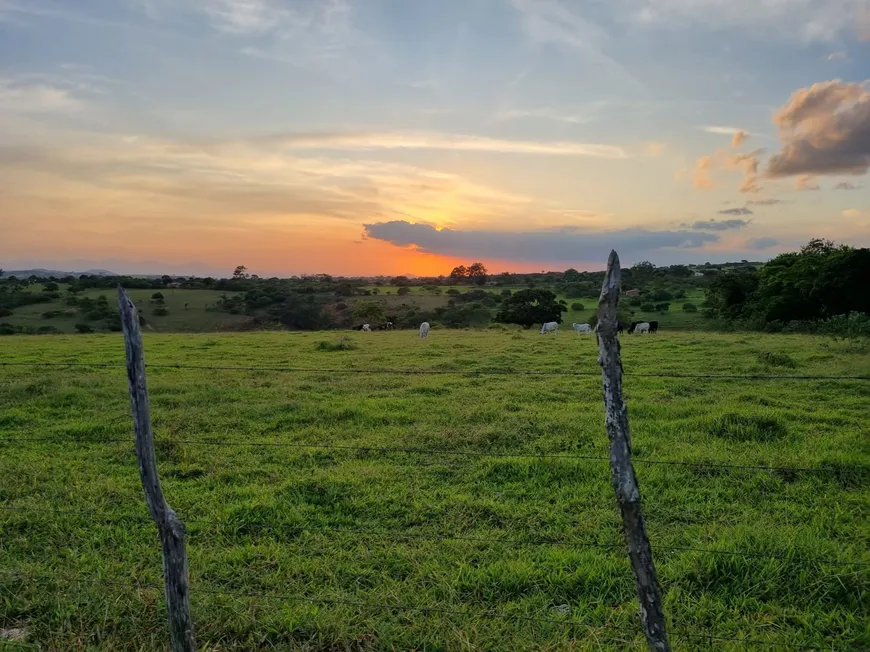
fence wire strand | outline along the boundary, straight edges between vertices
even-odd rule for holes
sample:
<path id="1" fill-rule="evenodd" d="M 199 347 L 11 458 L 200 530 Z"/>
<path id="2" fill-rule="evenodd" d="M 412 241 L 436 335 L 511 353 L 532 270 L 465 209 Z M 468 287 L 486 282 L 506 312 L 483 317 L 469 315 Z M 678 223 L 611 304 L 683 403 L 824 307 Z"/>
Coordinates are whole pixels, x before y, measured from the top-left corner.
<path id="1" fill-rule="evenodd" d="M 609 543 L 591 540 L 551 537 L 528 538 L 486 537 L 458 534 L 448 534 L 433 532 L 407 532 L 395 530 L 307 525 L 276 524 L 257 522 L 235 522 L 193 518 L 181 520 L 187 525 L 203 525 L 233 530 L 249 528 L 264 531 L 304 533 L 302 532 L 376 537 L 391 539 L 410 539 L 440 541 L 458 541 L 493 545 L 534 546 L 565 546 L 625 550 L 626 543 Z M 870 562 L 833 559 L 776 553 L 769 553 L 754 551 L 737 551 L 681 546 L 656 545 L 655 550 L 678 552 L 694 552 L 714 555 L 769 559 L 781 561 L 822 565 L 865 567 L 870 566 Z M 60 513 L 84 517 L 95 514 L 96 510 L 57 510 L 20 506 L 0 506 L 0 510 L 4 511 Z M 137 514 L 127 514 L 113 516 L 113 523 L 128 520 L 151 521 L 146 516 Z"/>
<path id="2" fill-rule="evenodd" d="M 511 453 L 505 452 L 415 448 L 411 447 L 390 447 L 290 442 L 250 442 L 203 439 L 168 439 L 155 441 L 167 441 L 177 444 L 209 446 L 318 449 L 354 451 L 358 453 L 440 455 L 451 457 L 465 457 L 511 459 L 556 459 L 609 462 L 609 457 L 555 453 Z M 756 470 L 789 473 L 851 473 L 862 475 L 870 473 L 870 468 L 861 467 L 845 470 L 834 467 L 806 467 L 715 463 L 672 460 L 639 459 L 632 459 L 632 464 L 644 464 L 664 466 L 676 466 L 713 469 Z M 0 442 L 38 442 L 100 444 L 130 444 L 129 440 L 120 438 L 76 439 L 61 437 L 2 437 Z"/>
<path id="3" fill-rule="evenodd" d="M 601 371 L 494 369 L 486 369 L 474 370 L 366 368 L 362 369 L 342 368 L 320 368 L 277 366 L 242 366 L 147 363 L 145 369 L 174 369 L 220 371 L 299 373 L 390 375 L 491 375 L 495 376 L 514 375 L 537 376 L 578 376 L 601 377 Z M 622 374 L 631 377 L 689 379 L 783 380 L 825 380 L 866 381 L 870 380 L 870 375 L 778 375 L 756 374 L 711 374 L 689 373 L 647 372 L 633 372 L 629 371 Z M 124 363 L 90 362 L 39 362 L 0 361 L 0 366 L 15 367 L 66 367 L 125 368 Z"/>
<path id="4" fill-rule="evenodd" d="M 371 609 L 377 611 L 408 611 L 474 618 L 550 624 L 591 629 L 608 629 L 615 632 L 621 632 L 614 625 L 576 620 L 529 616 L 501 612 L 452 609 L 441 607 L 424 607 L 399 603 L 373 603 L 348 599 L 304 596 L 241 591 L 233 591 L 191 583 L 198 593 L 239 598 L 252 599 L 274 600 L 338 606 L 350 606 L 359 609 Z M 122 588 L 162 592 L 163 587 L 136 583 L 128 583 L 98 578 L 76 578 L 26 572 L 0 570 L 0 574 L 14 577 L 97 585 L 116 586 Z M 796 649 L 822 650 L 826 648 L 813 645 L 737 637 L 731 637 L 676 631 L 673 635 L 677 637 L 727 642 L 737 642 L 748 645 L 775 647 L 784 647 Z"/>

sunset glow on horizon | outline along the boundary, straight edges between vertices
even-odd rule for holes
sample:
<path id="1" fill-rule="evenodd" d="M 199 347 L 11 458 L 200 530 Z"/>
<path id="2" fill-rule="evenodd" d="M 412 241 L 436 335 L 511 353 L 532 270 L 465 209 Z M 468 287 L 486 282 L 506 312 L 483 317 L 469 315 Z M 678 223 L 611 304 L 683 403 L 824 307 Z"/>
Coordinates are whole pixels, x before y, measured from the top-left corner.
<path id="1" fill-rule="evenodd" d="M 481 261 L 493 272 L 602 268 L 612 247 L 627 264 L 647 260 L 660 264 L 764 260 L 819 236 L 858 246 L 870 246 L 870 11 L 862 0 L 790 0 L 760 4 L 751 0 L 620 0 L 594 4 L 563 0 L 449 0 L 437 3 L 391 3 L 384 0 L 95 0 L 0 0 L 0 267 L 227 275 L 240 263 L 262 276 L 320 273 L 339 275 L 448 275 L 453 266 Z"/>

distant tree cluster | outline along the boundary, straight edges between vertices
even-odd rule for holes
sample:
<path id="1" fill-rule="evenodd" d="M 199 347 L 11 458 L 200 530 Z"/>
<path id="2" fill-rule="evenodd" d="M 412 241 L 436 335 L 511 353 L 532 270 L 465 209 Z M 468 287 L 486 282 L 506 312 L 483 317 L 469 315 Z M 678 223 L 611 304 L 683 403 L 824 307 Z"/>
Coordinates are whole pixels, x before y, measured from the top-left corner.
<path id="1" fill-rule="evenodd" d="M 485 285 L 487 278 L 487 271 L 484 265 L 478 261 L 467 267 L 462 265 L 455 267 L 450 273 L 449 278 L 460 282 L 467 282 L 479 285 Z"/>
<path id="2" fill-rule="evenodd" d="M 728 319 L 751 319 L 762 323 L 822 320 L 854 312 L 870 314 L 870 249 L 838 245 L 828 240 L 813 239 L 799 251 L 781 254 L 757 270 L 729 271 L 718 276 L 710 283 L 705 304 L 708 314 Z"/>

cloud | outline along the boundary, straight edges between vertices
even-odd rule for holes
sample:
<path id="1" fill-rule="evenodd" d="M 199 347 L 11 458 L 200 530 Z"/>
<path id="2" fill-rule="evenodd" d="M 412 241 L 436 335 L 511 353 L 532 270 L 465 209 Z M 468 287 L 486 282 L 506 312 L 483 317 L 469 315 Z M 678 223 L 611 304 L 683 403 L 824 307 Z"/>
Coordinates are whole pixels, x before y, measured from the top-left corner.
<path id="1" fill-rule="evenodd" d="M 291 2 L 268 0 L 147 0 L 144 7 L 151 17 L 160 17 L 168 13 L 185 14 L 200 14 L 214 30 L 237 39 L 244 44 L 238 51 L 245 55 L 293 65 L 347 81 L 358 81 L 364 68 L 376 60 L 383 60 L 384 54 L 376 41 L 356 27 L 354 21 L 354 6 L 347 0 L 326 0 Z M 250 45 L 255 37 L 258 45 Z"/>
<path id="2" fill-rule="evenodd" d="M 734 208 L 717 211 L 721 214 L 736 215 L 749 215 L 754 213 L 750 209 L 743 207 L 741 208 Z"/>
<path id="3" fill-rule="evenodd" d="M 705 156 L 698 159 L 693 174 L 692 183 L 695 188 L 705 190 L 713 189 L 715 185 L 710 173 L 714 166 L 714 158 L 711 156 Z"/>
<path id="4" fill-rule="evenodd" d="M 733 148 L 739 148 L 742 144 L 749 136 L 744 131 L 740 130 L 734 133 L 731 143 Z"/>
<path id="5" fill-rule="evenodd" d="M 838 183 L 832 188 L 835 190 L 857 190 L 862 188 L 863 186 L 851 183 L 847 181 L 842 182 Z"/>
<path id="6" fill-rule="evenodd" d="M 352 150 L 393 149 L 424 149 L 524 154 L 594 157 L 618 159 L 627 157 L 626 152 L 619 146 L 568 141 L 529 141 L 497 139 L 480 136 L 430 132 L 385 132 L 327 133 L 301 133 L 269 137 L 273 142 L 289 149 L 329 149 Z"/>
<path id="7" fill-rule="evenodd" d="M 697 221 L 690 225 L 681 225 L 697 230 L 705 230 L 720 231 L 738 229 L 748 226 L 751 221 L 749 220 L 736 219 L 720 220 L 709 219 L 704 221 Z M 729 211 L 720 211 L 720 213 L 726 213 Z M 746 213 L 737 213 L 741 215 Z"/>
<path id="8" fill-rule="evenodd" d="M 601 27 L 569 9 L 569 4 L 554 0 L 511 0 L 512 5 L 519 15 L 526 34 L 533 43 L 557 45 L 578 54 L 619 84 L 638 92 L 645 92 L 645 86 L 622 65 L 604 52 L 604 45 L 609 39 L 608 33 Z"/>
<path id="9" fill-rule="evenodd" d="M 686 231 L 650 231 L 642 229 L 630 229 L 606 232 L 589 231 L 576 227 L 557 230 L 514 232 L 487 230 L 461 231 L 446 228 L 439 230 L 427 224 L 415 224 L 405 221 L 387 222 L 364 224 L 365 237 L 385 241 L 401 247 L 411 247 L 423 253 L 472 258 L 492 259 L 510 261 L 570 261 L 603 259 L 609 249 L 615 249 L 626 259 L 641 256 L 663 249 L 682 248 L 696 248 L 719 240 L 719 236 L 709 233 Z"/>
<path id="10" fill-rule="evenodd" d="M 45 148 L 0 146 L 0 214 L 12 214 L 17 206 L 51 205 L 50 212 L 63 211 L 80 215 L 105 213 L 108 205 L 116 215 L 145 214 L 156 217 L 184 216 L 184 223 L 213 220 L 216 226 L 236 218 L 239 225 L 278 221 L 288 229 L 292 224 L 321 222 L 326 218 L 361 222 L 396 211 L 447 224 L 456 219 L 482 224 L 498 221 L 502 224 L 521 214 L 527 223 L 537 216 L 529 210 L 535 205 L 529 197 L 480 184 L 459 175 L 406 164 L 343 157 L 293 156 L 271 141 L 195 144 L 140 136 L 135 139 L 92 135 L 79 145 L 50 143 Z"/>
<path id="11" fill-rule="evenodd" d="M 782 149 L 769 160 L 766 175 L 771 178 L 801 175 L 865 174 L 870 166 L 870 96 L 864 84 L 832 80 L 795 91 L 789 100 L 774 116 L 774 123 L 778 126 Z"/>
<path id="12" fill-rule="evenodd" d="M 706 132 L 719 135 L 730 135 L 735 136 L 740 133 L 744 133 L 743 130 L 736 127 L 722 126 L 705 126 L 699 128 Z"/>
<path id="13" fill-rule="evenodd" d="M 561 112 L 555 109 L 546 107 L 535 109 L 529 109 L 523 110 L 517 109 L 505 111 L 496 115 L 496 119 L 500 121 L 507 121 L 523 119 L 537 119 L 548 120 L 572 124 L 584 124 L 592 121 L 596 118 L 588 115 Z"/>
<path id="14" fill-rule="evenodd" d="M 841 51 L 832 52 L 827 55 L 826 60 L 829 61 L 849 61 L 850 59 L 846 53 Z"/>
<path id="15" fill-rule="evenodd" d="M 33 84 L 21 79 L 0 78 L 0 110 L 9 112 L 24 113 L 67 113 L 77 111 L 84 107 L 85 103 L 72 95 L 68 89 L 44 84 Z"/>
<path id="16" fill-rule="evenodd" d="M 645 151 L 648 156 L 654 157 L 659 156 L 664 152 L 666 148 L 666 144 L 662 142 L 651 141 L 643 144 Z"/>
<path id="17" fill-rule="evenodd" d="M 802 175 L 797 177 L 795 187 L 797 191 L 815 191 L 820 190 L 820 187 L 811 175 Z"/>
<path id="18" fill-rule="evenodd" d="M 783 202 L 783 200 L 774 198 L 769 198 L 765 199 L 750 200 L 746 202 L 749 205 L 757 205 L 762 206 L 778 204 Z"/>
<path id="19" fill-rule="evenodd" d="M 750 249 L 757 250 L 763 250 L 768 249 L 779 244 L 777 239 L 770 237 L 759 237 L 761 238 L 751 239 L 747 241 L 747 245 Z"/>
<path id="20" fill-rule="evenodd" d="M 711 173 L 718 170 L 731 171 L 742 171 L 744 176 L 739 188 L 741 193 L 756 193 L 762 189 L 758 184 L 759 155 L 765 150 L 759 149 L 746 153 L 731 153 L 721 150 L 712 155 L 700 157 L 693 172 L 693 184 L 695 188 L 707 190 L 716 187 Z"/>
<path id="21" fill-rule="evenodd" d="M 862 31 L 860 23 L 866 0 L 781 0 L 769 2 L 754 0 L 612 0 L 618 15 L 645 27 L 705 27 L 714 31 L 735 30 L 744 38 L 753 37 L 764 40 L 797 41 L 805 43 L 834 42 L 857 31 L 860 38 Z"/>

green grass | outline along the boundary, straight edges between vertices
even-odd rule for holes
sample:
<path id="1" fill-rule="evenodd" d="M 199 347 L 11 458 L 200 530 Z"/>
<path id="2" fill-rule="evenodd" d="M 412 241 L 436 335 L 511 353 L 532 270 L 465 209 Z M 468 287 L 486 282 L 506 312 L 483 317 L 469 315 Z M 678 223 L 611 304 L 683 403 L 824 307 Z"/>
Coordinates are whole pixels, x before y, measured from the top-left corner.
<path id="1" fill-rule="evenodd" d="M 432 376 L 151 369 L 148 374 L 158 460 L 166 498 L 188 525 L 192 606 L 202 649 L 644 650 L 631 571 L 625 554 L 606 460 L 559 459 L 544 453 L 607 457 L 599 377 L 436 374 Z M 710 641 L 680 639 L 679 632 L 868 650 L 870 567 L 829 565 L 812 559 L 870 562 L 868 499 L 870 383 L 858 381 L 749 381 L 625 376 L 634 458 L 833 469 L 822 473 L 636 464 L 674 645 L 679 650 L 709 649 Z M 0 367 L 0 437 L 51 437 L 59 442 L 0 442 L 0 504 L 71 512 L 0 511 L 0 628 L 23 627 L 29 641 L 49 650 L 168 649 L 159 545 L 144 504 L 133 448 L 124 368 Z M 345 350 L 339 333 L 144 334 L 148 363 L 372 369 L 597 371 L 595 338 L 513 331 L 434 331 L 424 341 L 411 332 L 349 333 Z M 870 373 L 870 355 L 845 351 L 813 336 L 662 333 L 657 336 L 622 338 L 625 372 L 847 375 Z M 122 337 L 107 335 L 0 338 L 1 361 L 123 362 Z M 592 624 L 588 626 L 318 603 L 323 599 L 560 619 Z M 355 447 L 436 449 L 523 455 L 528 457 L 466 456 L 367 451 Z M 348 448 L 199 445 L 203 441 L 301 443 Z M 611 548 L 521 543 L 543 538 L 617 544 Z M 789 357 L 795 368 L 771 368 L 764 353 Z M 714 649 L 746 650 L 745 642 L 717 642 Z M 734 556 L 665 547 L 737 551 Z M 24 580 L 8 575 L 9 570 L 38 576 Z M 247 597 L 251 593 L 313 600 Z"/>
<path id="2" fill-rule="evenodd" d="M 158 290 L 148 289 L 132 289 L 127 291 L 152 329 L 159 332 L 201 332 L 231 330 L 245 323 L 249 319 L 244 316 L 206 310 L 207 306 L 215 304 L 224 292 L 212 290 L 163 289 L 164 305 L 170 313 L 164 317 L 153 314 L 158 305 L 151 301 L 151 296 Z M 72 306 L 68 306 L 63 302 L 66 296 L 65 285 L 60 285 L 61 298 L 52 302 L 19 307 L 14 310 L 12 315 L 0 319 L 13 325 L 34 327 L 51 326 L 63 333 L 74 333 L 76 323 L 90 323 L 95 330 L 106 329 L 103 321 L 89 322 Z M 94 299 L 104 294 L 112 306 L 117 306 L 116 290 L 99 289 L 82 292 L 76 296 Z M 41 315 L 50 311 L 63 311 L 63 315 L 47 319 Z"/>

